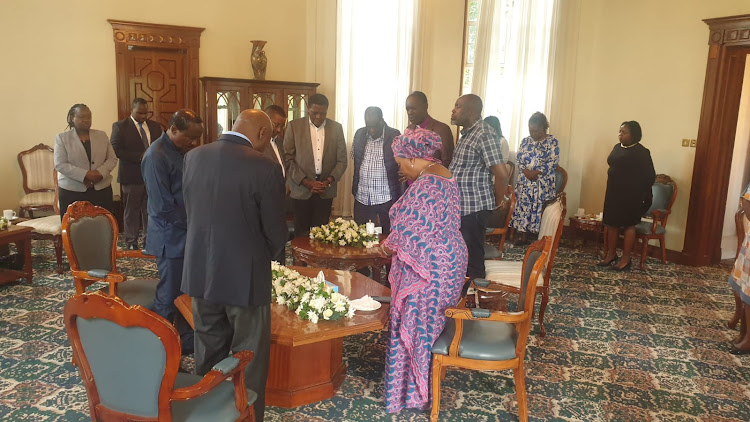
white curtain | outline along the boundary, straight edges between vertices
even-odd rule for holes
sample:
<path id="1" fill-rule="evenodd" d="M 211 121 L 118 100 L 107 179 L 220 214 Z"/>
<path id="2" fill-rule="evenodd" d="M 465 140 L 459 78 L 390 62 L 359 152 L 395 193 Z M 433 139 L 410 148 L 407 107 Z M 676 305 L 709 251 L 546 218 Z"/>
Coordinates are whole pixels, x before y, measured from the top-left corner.
<path id="1" fill-rule="evenodd" d="M 482 97 L 484 104 L 483 116 L 496 115 L 500 120 L 503 133 L 510 145 L 511 151 L 516 151 L 521 139 L 528 135 L 528 119 L 535 111 L 549 112 L 555 32 L 557 0 L 482 0 L 478 27 L 471 92 Z"/>
<path id="2" fill-rule="evenodd" d="M 419 63 L 419 49 L 414 47 L 420 36 L 420 0 L 385 0 L 373 1 L 339 0 L 337 18 L 337 61 L 335 116 L 342 125 L 347 142 L 347 151 L 351 150 L 354 133 L 359 128 L 364 126 L 364 113 L 367 106 L 381 107 L 387 125 L 400 129 L 408 125 L 404 107 L 405 100 L 415 83 L 413 76 L 419 73 L 414 70 Z M 338 193 L 333 205 L 333 215 L 352 216 L 353 200 L 351 192 L 353 165 L 351 159 L 346 172 L 339 184 Z"/>

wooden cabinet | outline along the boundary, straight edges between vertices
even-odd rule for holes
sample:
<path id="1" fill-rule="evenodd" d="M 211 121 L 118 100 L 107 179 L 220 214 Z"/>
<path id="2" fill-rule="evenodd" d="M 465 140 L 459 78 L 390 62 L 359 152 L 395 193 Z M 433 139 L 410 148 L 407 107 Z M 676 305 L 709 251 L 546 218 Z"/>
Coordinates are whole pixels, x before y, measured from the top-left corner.
<path id="1" fill-rule="evenodd" d="M 203 143 L 213 142 L 224 132 L 230 130 L 235 120 L 241 111 L 249 108 L 264 109 L 273 104 L 280 106 L 287 111 L 289 121 L 306 115 L 309 96 L 315 93 L 318 83 L 310 83 L 245 79 L 237 79 L 213 77 L 200 77 L 202 89 L 203 115 L 206 131 Z"/>

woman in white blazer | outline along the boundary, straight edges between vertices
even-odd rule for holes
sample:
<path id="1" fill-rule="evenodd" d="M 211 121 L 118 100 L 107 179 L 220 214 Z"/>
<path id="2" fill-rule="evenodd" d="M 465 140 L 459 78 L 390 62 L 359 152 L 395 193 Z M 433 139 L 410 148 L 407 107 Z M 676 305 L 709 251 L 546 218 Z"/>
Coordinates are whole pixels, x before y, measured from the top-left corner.
<path id="1" fill-rule="evenodd" d="M 116 156 L 106 133 L 102 131 L 91 129 L 92 117 L 90 109 L 84 104 L 74 104 L 69 111 L 67 117 L 68 127 L 72 129 L 61 133 L 56 136 L 54 153 L 55 167 L 58 173 L 59 195 L 59 202 L 61 217 L 66 212 L 69 205 L 76 201 L 87 201 L 113 212 L 113 194 L 111 184 L 112 179 L 111 172 L 117 164 Z"/>

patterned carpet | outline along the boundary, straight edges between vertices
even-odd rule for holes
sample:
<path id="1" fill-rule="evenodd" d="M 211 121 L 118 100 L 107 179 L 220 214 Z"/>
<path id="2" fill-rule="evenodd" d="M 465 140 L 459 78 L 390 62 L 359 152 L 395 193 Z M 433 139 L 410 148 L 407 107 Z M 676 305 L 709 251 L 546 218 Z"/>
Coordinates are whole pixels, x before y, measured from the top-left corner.
<path id="1" fill-rule="evenodd" d="M 540 340 L 532 335 L 526 357 L 530 420 L 547 421 L 750 421 L 750 357 L 736 357 L 729 354 L 730 339 L 737 334 L 725 327 L 735 305 L 726 281 L 728 267 L 690 268 L 648 260 L 649 272 L 618 273 L 597 268 L 591 250 L 583 251 L 561 247 L 553 274 L 551 300 L 547 313 L 547 338 Z M 73 290 L 69 273 L 59 277 L 54 271 L 54 254 L 49 242 L 34 242 L 34 284 L 13 283 L 0 287 L 0 418 L 4 421 L 89 421 L 86 394 L 77 372 L 70 364 L 71 355 L 62 321 L 62 307 Z M 267 421 L 427 421 L 429 414 L 419 411 L 404 411 L 394 416 L 383 412 L 383 365 L 388 333 L 383 332 L 347 337 L 343 346 L 349 374 L 334 399 L 295 409 L 268 408 Z M 512 372 L 508 371 L 498 373 L 449 370 L 442 389 L 441 421 L 492 421 L 518 420 Z M 136 277 L 155 277 L 155 263 L 131 259 L 120 264 L 126 274 Z M 510 248 L 505 259 L 521 259 L 523 250 Z M 190 357 L 182 363 L 190 368 Z"/>

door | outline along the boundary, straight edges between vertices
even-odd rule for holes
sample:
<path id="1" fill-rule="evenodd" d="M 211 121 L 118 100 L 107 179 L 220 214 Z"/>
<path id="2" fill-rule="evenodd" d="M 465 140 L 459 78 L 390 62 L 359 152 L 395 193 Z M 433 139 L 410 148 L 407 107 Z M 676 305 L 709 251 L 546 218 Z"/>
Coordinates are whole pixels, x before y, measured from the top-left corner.
<path id="1" fill-rule="evenodd" d="M 151 119 L 158 122 L 166 129 L 170 118 L 174 112 L 184 107 L 185 103 L 184 68 L 185 53 L 166 51 L 161 49 L 135 48 L 129 52 L 128 57 L 127 69 L 128 89 L 131 100 L 138 97 L 144 98 L 149 104 L 149 109 L 152 113 Z"/>

